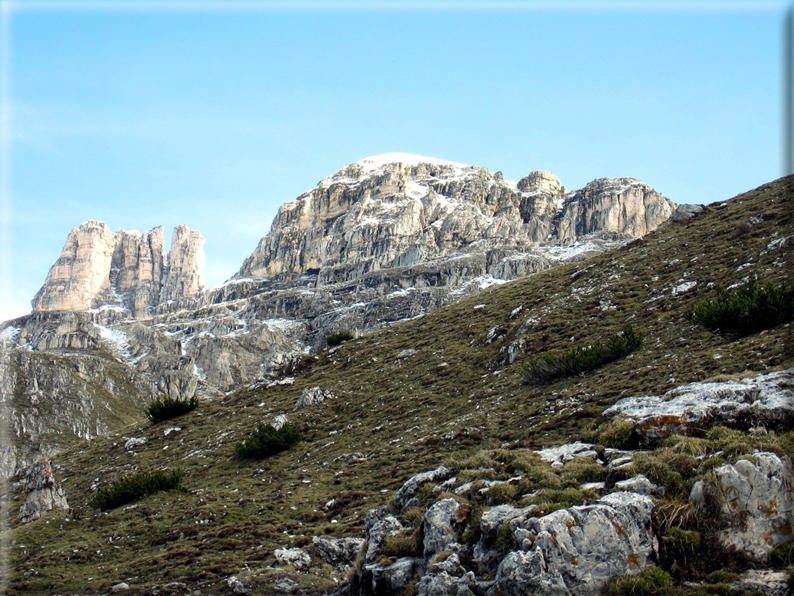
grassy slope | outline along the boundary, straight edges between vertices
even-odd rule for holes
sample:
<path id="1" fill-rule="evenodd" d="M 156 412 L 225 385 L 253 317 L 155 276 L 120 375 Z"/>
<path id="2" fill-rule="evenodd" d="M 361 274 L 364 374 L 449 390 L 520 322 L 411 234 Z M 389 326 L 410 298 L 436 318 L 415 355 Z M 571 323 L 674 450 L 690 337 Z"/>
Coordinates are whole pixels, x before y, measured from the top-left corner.
<path id="1" fill-rule="evenodd" d="M 12 531 L 10 594 L 103 592 L 122 580 L 139 589 L 178 580 L 209 593 L 226 590 L 224 579 L 232 574 L 259 578 L 262 594 L 283 571 L 272 569 L 274 548 L 307 545 L 313 535 L 362 536 L 365 511 L 386 503 L 406 478 L 456 457 L 505 444 L 536 448 L 575 439 L 598 422 L 600 412 L 620 397 L 661 392 L 688 381 L 780 368 L 791 361 L 788 325 L 732 342 L 692 325 L 683 316 L 698 300 L 715 295 L 711 283 L 730 285 L 753 271 L 763 279 L 783 279 L 787 274 L 787 248 L 764 252 L 772 238 L 792 235 L 793 176 L 735 198 L 723 207 L 713 206 L 689 224 L 671 224 L 615 252 L 510 283 L 431 314 L 348 343 L 307 363 L 292 385 L 239 391 L 174 421 L 183 430 L 164 436 L 168 423 L 127 428 L 124 437 L 146 436 L 150 441 L 134 453 L 124 450 L 122 436 L 97 439 L 86 449 L 62 454 L 55 463 L 74 514 L 57 514 Z M 633 355 L 588 374 L 544 387 L 526 387 L 521 380 L 521 357 L 512 366 L 504 363 L 506 345 L 523 338 L 527 354 L 592 340 L 620 330 L 628 322 L 645 335 L 645 346 Z M 104 485 L 123 474 L 175 467 L 184 468 L 186 492 L 161 493 L 105 514 L 88 507 L 93 485 Z M 233 447 L 261 421 L 285 412 L 303 431 L 305 440 L 286 452 L 260 462 L 239 460 Z M 319 592 L 334 585 L 331 567 L 319 565 L 299 578 L 306 593 Z M 338 396 L 324 404 L 291 413 L 303 388 L 318 385 Z M 675 297 L 671 290 L 685 281 L 698 281 L 693 290 Z M 501 337 L 486 344 L 488 331 L 499 324 Z M 401 361 L 396 356 L 409 347 L 419 352 Z M 322 507 L 334 497 L 337 503 L 326 511 Z"/>

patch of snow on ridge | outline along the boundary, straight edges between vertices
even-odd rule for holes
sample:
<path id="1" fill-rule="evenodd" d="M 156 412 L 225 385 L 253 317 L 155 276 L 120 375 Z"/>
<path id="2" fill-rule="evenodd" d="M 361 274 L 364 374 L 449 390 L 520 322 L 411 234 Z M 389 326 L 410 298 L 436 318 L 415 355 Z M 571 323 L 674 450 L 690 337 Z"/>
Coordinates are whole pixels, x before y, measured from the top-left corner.
<path id="1" fill-rule="evenodd" d="M 0 344 L 15 344 L 18 335 L 21 330 L 21 327 L 8 326 L 0 332 Z"/>
<path id="2" fill-rule="evenodd" d="M 357 165 L 361 165 L 368 171 L 372 171 L 387 164 L 394 163 L 400 163 L 411 166 L 416 166 L 423 163 L 452 166 L 458 168 L 468 168 L 473 167 L 469 165 L 442 159 L 421 156 L 413 154 L 395 152 L 374 156 L 367 157 L 356 162 Z"/>
<path id="3" fill-rule="evenodd" d="M 126 359 L 131 358 L 131 351 L 128 336 L 123 331 L 116 329 L 112 329 L 95 323 L 95 327 L 99 330 L 101 340 L 109 344 L 111 350 L 115 355 L 119 355 Z"/>

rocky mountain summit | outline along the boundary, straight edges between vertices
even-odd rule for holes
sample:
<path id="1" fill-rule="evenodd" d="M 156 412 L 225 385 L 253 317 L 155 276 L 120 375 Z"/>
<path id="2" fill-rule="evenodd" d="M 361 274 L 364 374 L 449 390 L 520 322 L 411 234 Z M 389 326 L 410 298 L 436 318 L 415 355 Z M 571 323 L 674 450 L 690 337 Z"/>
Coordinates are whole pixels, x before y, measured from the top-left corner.
<path id="1" fill-rule="evenodd" d="M 243 265 L 237 277 L 294 277 L 316 271 L 319 284 L 344 282 L 381 269 L 412 266 L 455 255 L 479 253 L 485 256 L 487 274 L 502 278 L 513 278 L 521 274 L 514 261 L 525 259 L 533 262 L 544 253 L 538 246 L 565 246 L 591 234 L 620 238 L 639 238 L 671 217 L 676 206 L 645 183 L 629 178 L 595 180 L 579 191 L 568 193 L 552 172 L 534 171 L 517 182 L 505 181 L 501 173 L 493 174 L 485 168 L 411 155 L 391 154 L 363 159 L 322 180 L 318 185 L 280 208 L 269 233 Z"/>

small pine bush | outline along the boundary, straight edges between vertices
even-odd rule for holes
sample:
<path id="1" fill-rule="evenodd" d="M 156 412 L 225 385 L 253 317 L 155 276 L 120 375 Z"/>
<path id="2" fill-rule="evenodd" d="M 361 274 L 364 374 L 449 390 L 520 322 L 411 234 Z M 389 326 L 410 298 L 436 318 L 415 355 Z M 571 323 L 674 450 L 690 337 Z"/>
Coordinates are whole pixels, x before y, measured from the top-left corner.
<path id="1" fill-rule="evenodd" d="M 95 494 L 91 501 L 91 505 L 104 510 L 112 509 L 151 494 L 162 491 L 176 489 L 180 487 L 183 475 L 182 469 L 176 469 L 169 474 L 159 471 L 152 473 L 139 473 L 132 476 L 114 480 L 110 486 L 100 488 Z"/>
<path id="2" fill-rule="evenodd" d="M 261 458 L 276 454 L 287 449 L 300 440 L 301 436 L 299 431 L 289 424 L 286 424 L 277 430 L 273 426 L 264 424 L 259 424 L 251 436 L 247 438 L 242 442 L 236 444 L 236 451 L 239 456 L 247 458 Z"/>
<path id="3" fill-rule="evenodd" d="M 719 289 L 716 298 L 700 302 L 688 315 L 690 319 L 708 329 L 719 333 L 724 336 L 745 336 L 791 320 L 794 315 L 794 288 L 783 285 L 778 285 L 770 281 L 762 284 L 752 277 L 746 284 L 729 291 Z"/>
<path id="4" fill-rule="evenodd" d="M 198 406 L 198 399 L 194 396 L 188 400 L 176 399 L 168 395 L 163 396 L 165 397 L 152 401 L 146 409 L 146 414 L 149 419 L 155 423 L 174 418 L 184 414 L 194 409 Z"/>
<path id="5" fill-rule="evenodd" d="M 346 330 L 342 332 L 335 333 L 326 337 L 326 341 L 329 347 L 333 347 L 337 346 L 346 341 L 354 339 L 354 335 Z"/>
<path id="6" fill-rule="evenodd" d="M 604 342 L 600 341 L 584 346 L 577 346 L 564 350 L 552 350 L 531 358 L 524 368 L 524 382 L 530 385 L 543 384 L 593 370 L 601 366 L 630 354 L 642 345 L 643 335 L 636 333 L 630 325 L 624 328 L 622 332 L 609 336 Z"/>

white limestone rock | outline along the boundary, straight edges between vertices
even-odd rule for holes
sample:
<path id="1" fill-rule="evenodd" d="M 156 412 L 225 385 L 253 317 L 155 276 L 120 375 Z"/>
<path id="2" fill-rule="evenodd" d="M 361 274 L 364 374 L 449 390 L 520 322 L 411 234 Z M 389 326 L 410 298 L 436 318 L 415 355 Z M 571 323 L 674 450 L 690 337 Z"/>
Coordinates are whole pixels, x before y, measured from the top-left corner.
<path id="1" fill-rule="evenodd" d="M 656 549 L 656 541 L 651 530 L 652 501 L 648 496 L 627 492 L 616 492 L 605 496 L 594 503 L 556 511 L 543 517 L 518 518 L 511 522 L 512 535 L 520 550 L 509 553 L 498 566 L 495 583 L 488 594 L 580 594 L 585 596 L 598 594 L 612 577 L 639 572 L 651 563 Z"/>
<path id="2" fill-rule="evenodd" d="M 333 392 L 321 389 L 318 385 L 313 387 L 308 387 L 304 389 L 293 410 L 298 410 L 302 408 L 317 405 L 323 403 L 325 400 L 334 398 L 335 396 Z"/>
<path id="3" fill-rule="evenodd" d="M 537 452 L 543 460 L 548 462 L 552 465 L 560 466 L 578 458 L 597 459 L 598 455 L 593 444 L 577 441 L 572 443 L 563 445 L 556 447 L 544 449 Z"/>
<path id="4" fill-rule="evenodd" d="M 277 549 L 273 552 L 277 562 L 282 565 L 288 565 L 298 570 L 308 570 L 311 566 L 311 556 L 299 548 L 285 548 L 283 549 Z"/>
<path id="5" fill-rule="evenodd" d="M 364 545 L 365 559 L 366 562 L 372 562 L 377 558 L 386 539 L 391 536 L 398 534 L 406 529 L 400 521 L 394 516 L 389 514 L 382 510 L 372 510 L 368 512 L 365 520 L 366 534 L 366 544 Z"/>
<path id="6" fill-rule="evenodd" d="M 204 260 L 203 246 L 204 240 L 199 232 L 191 231 L 186 226 L 178 225 L 174 230 L 171 252 L 165 256 L 162 225 L 148 232 L 128 231 L 111 232 L 105 222 L 90 220 L 70 232 L 60 257 L 50 270 L 43 286 L 32 301 L 34 311 L 86 311 L 94 309 L 115 310 L 133 317 L 147 316 L 151 307 L 165 301 L 192 297 L 204 290 L 203 274 Z"/>
<path id="7" fill-rule="evenodd" d="M 423 472 L 412 477 L 404 483 L 394 496 L 393 502 L 398 510 L 402 510 L 413 497 L 421 485 L 430 482 L 438 482 L 451 477 L 454 473 L 454 469 L 445 465 L 443 465 L 431 471 Z"/>
<path id="8" fill-rule="evenodd" d="M 720 533 L 720 540 L 726 548 L 742 552 L 756 561 L 765 561 L 772 549 L 794 538 L 794 467 L 789 456 L 780 457 L 773 453 L 762 452 L 753 454 L 752 459 L 742 459 L 733 464 L 727 464 L 713 470 L 722 494 L 722 511 L 729 526 Z M 692 488 L 690 498 L 700 505 L 704 504 L 703 483 L 699 480 Z"/>
<path id="9" fill-rule="evenodd" d="M 735 381 L 686 384 L 669 391 L 662 396 L 629 397 L 620 400 L 603 412 L 604 416 L 623 415 L 635 424 L 639 433 L 652 439 L 660 439 L 693 427 L 721 424 L 730 426 L 740 424 L 755 426 L 760 423 L 767 425 L 783 425 L 794 421 L 794 368 Z"/>
<path id="10" fill-rule="evenodd" d="M 361 538 L 336 538 L 338 539 L 320 537 L 314 536 L 313 543 L 317 550 L 317 555 L 324 561 L 333 567 L 336 572 L 342 573 L 350 570 L 353 566 L 357 557 L 361 551 L 365 541 Z"/>
<path id="11" fill-rule="evenodd" d="M 457 542 L 459 533 L 462 529 L 465 521 L 472 509 L 470 505 L 463 504 L 452 498 L 447 498 L 436 502 L 428 509 L 424 517 L 424 555 L 426 560 L 445 550 L 450 543 Z"/>

